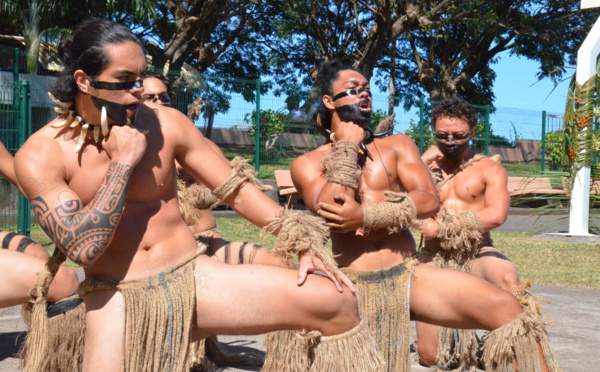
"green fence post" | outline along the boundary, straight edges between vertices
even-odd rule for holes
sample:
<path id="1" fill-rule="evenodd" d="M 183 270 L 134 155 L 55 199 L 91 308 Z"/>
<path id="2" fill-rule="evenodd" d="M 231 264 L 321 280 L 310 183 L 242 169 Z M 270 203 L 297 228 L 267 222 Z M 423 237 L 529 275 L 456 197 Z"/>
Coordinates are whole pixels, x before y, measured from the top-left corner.
<path id="1" fill-rule="evenodd" d="M 14 58 L 13 75 L 13 83 L 16 84 L 19 79 L 19 58 L 20 52 L 19 54 L 19 49 L 15 48 L 13 50 L 14 54 Z"/>
<path id="2" fill-rule="evenodd" d="M 490 141 L 490 106 L 486 105 L 484 110 L 485 114 L 485 119 L 484 117 L 485 123 L 485 142 L 484 155 L 488 156 L 488 153 L 489 149 L 488 149 Z"/>
<path id="3" fill-rule="evenodd" d="M 423 98 L 420 98 L 419 103 L 419 118 L 420 116 L 419 125 L 419 144 L 418 146 L 420 154 L 423 154 L 424 128 L 424 107 L 425 103 Z"/>
<path id="4" fill-rule="evenodd" d="M 19 147 L 21 147 L 31 133 L 31 81 L 20 81 L 20 119 L 18 123 L 19 127 Z M 18 233 L 30 237 L 31 221 L 31 209 L 30 202 L 26 199 L 24 195 L 20 194 L 19 197 L 19 210 Z"/>
<path id="5" fill-rule="evenodd" d="M 260 145 L 261 139 L 260 104 L 260 79 L 256 79 L 256 98 L 255 121 L 255 171 L 259 173 L 260 167 Z"/>
<path id="6" fill-rule="evenodd" d="M 541 138 L 542 136 L 541 145 L 541 174 L 544 174 L 545 170 L 545 162 L 546 142 L 546 110 L 542 111 L 542 129 Z"/>

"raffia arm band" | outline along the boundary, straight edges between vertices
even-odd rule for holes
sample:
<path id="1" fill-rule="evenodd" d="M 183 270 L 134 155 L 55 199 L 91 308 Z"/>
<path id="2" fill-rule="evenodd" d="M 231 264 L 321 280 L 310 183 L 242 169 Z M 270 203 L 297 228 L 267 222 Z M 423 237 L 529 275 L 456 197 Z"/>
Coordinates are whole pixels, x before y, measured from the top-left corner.
<path id="1" fill-rule="evenodd" d="M 321 165 L 325 170 L 325 176 L 328 182 L 336 183 L 354 190 L 358 192 L 360 179 L 363 171 L 358 164 L 358 156 L 359 146 L 354 142 L 347 140 L 342 140 L 332 143 L 332 152 L 322 157 Z"/>
<path id="2" fill-rule="evenodd" d="M 295 211 L 284 208 L 282 208 L 278 217 L 270 219 L 268 224 L 262 230 L 267 233 L 273 233 L 279 229 L 278 240 L 273 252 L 274 254 L 288 260 L 295 255 L 299 257 L 305 254 L 310 254 L 320 259 L 328 270 L 335 273 L 338 269 L 332 255 L 325 247 L 329 236 L 329 229 L 325 224 L 325 220 L 320 217 L 310 215 L 301 211 Z"/>
<path id="3" fill-rule="evenodd" d="M 183 180 L 178 179 L 177 183 L 177 187 L 179 206 L 180 211 L 185 222 L 189 225 L 196 223 L 200 217 L 197 209 L 204 210 L 210 210 L 220 203 L 220 200 L 214 196 L 210 189 L 202 185 L 194 183 L 194 184 L 187 186 Z"/>
<path id="4" fill-rule="evenodd" d="M 478 250 L 483 239 L 483 235 L 484 231 L 478 215 L 476 211 L 469 211 L 461 213 L 457 215 L 452 214 L 444 209 L 441 214 L 437 219 L 439 230 L 439 235 L 442 239 L 440 245 L 442 249 L 449 251 L 457 251 L 474 257 Z"/>
<path id="5" fill-rule="evenodd" d="M 415 204 L 406 193 L 401 192 L 385 191 L 385 201 L 381 202 L 371 203 L 363 205 L 363 225 L 364 233 L 367 234 L 372 230 L 376 230 L 387 227 L 390 233 L 397 233 L 399 229 L 409 226 L 416 220 L 417 213 Z"/>
<path id="6" fill-rule="evenodd" d="M 245 182 L 249 182 L 258 186 L 262 184 L 255 177 L 256 173 L 249 165 L 249 160 L 239 157 L 235 157 L 230 163 L 231 167 L 233 168 L 230 176 L 213 191 L 213 194 L 221 201 L 225 203 Z"/>

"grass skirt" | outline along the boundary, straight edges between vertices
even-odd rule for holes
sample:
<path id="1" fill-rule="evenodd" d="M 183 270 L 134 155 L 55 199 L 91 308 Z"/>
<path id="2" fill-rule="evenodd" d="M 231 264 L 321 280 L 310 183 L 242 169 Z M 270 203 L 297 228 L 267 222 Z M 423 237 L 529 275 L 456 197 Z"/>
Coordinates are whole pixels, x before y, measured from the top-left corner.
<path id="1" fill-rule="evenodd" d="M 376 340 L 377 345 L 387 364 L 387 372 L 410 372 L 409 348 L 410 296 L 410 280 L 415 259 L 407 259 L 403 263 L 387 269 L 374 271 L 361 271 L 343 268 L 343 272 L 356 282 L 360 316 L 367 322 Z"/>
<path id="2" fill-rule="evenodd" d="M 156 372 L 169 371 L 176 372 L 189 370 L 192 362 L 189 353 L 192 322 L 195 309 L 195 286 L 194 271 L 196 255 L 182 264 L 165 272 L 145 278 L 124 281 L 113 283 L 92 278 L 86 278 L 81 284 L 79 293 L 82 297 L 87 293 L 104 290 L 117 290 L 122 293 L 125 311 L 125 327 L 123 347 L 123 371 L 135 371 Z"/>

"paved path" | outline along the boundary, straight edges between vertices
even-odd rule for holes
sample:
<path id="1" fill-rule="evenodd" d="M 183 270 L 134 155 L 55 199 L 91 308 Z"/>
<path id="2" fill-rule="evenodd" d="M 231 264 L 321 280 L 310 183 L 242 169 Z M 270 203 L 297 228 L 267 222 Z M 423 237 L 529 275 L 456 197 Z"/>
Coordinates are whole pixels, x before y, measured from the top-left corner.
<path id="1" fill-rule="evenodd" d="M 557 326 L 549 328 L 552 345 L 564 372 L 600 371 L 600 354 L 598 350 L 600 343 L 600 291 L 559 287 L 543 286 L 536 285 L 532 287 L 533 292 L 545 298 L 546 302 L 544 309 L 546 317 Z M 19 306 L 0 310 L 0 371 L 7 372 L 15 372 L 20 370 L 18 360 L 14 357 L 24 336 L 24 325 L 21 319 Z M 511 209 L 511 215 L 500 231 L 528 231 L 539 232 L 568 230 L 568 220 L 556 220 L 556 216 L 538 218 L 531 216 L 519 214 Z M 264 351 L 263 336 L 219 336 L 220 341 L 226 346 L 236 350 L 247 350 L 251 349 L 258 353 Z M 418 366 L 414 361 L 412 371 L 429 371 L 430 369 Z M 239 369 L 229 368 L 225 371 L 252 371 L 252 369 Z"/>

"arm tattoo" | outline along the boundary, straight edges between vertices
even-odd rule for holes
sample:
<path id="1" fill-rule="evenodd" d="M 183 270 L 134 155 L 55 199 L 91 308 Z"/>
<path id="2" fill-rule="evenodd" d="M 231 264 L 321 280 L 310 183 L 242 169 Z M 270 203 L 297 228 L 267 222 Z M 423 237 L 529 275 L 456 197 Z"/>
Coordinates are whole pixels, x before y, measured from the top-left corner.
<path id="1" fill-rule="evenodd" d="M 83 207 L 81 201 L 75 199 L 66 201 L 51 211 L 47 203 L 40 195 L 32 200 L 32 208 L 41 226 L 46 233 L 68 258 L 85 267 L 91 267 L 99 257 L 107 248 L 119 223 L 126 197 L 132 166 L 111 161 L 106 176 L 94 198 L 87 206 Z"/>

